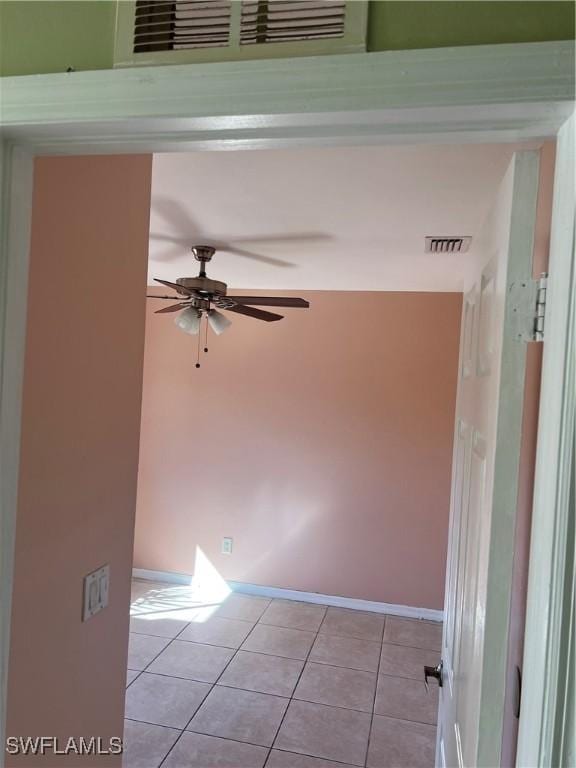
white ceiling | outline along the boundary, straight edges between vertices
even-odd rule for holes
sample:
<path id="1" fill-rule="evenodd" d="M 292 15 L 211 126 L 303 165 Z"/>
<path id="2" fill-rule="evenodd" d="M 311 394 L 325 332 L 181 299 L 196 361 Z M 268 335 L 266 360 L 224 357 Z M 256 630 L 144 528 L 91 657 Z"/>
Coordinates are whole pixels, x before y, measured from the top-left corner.
<path id="1" fill-rule="evenodd" d="M 229 244 L 245 253 L 218 252 L 208 269 L 208 275 L 235 288 L 260 289 L 461 291 L 464 272 L 472 254 L 437 255 L 424 253 L 425 235 L 477 235 L 516 145 L 468 145 L 464 146 L 402 146 L 160 154 L 154 156 L 153 165 L 149 284 L 155 276 L 169 280 L 197 274 L 197 265 L 189 251 L 191 244 Z M 265 258 L 279 260 L 278 264 L 265 262 Z"/>

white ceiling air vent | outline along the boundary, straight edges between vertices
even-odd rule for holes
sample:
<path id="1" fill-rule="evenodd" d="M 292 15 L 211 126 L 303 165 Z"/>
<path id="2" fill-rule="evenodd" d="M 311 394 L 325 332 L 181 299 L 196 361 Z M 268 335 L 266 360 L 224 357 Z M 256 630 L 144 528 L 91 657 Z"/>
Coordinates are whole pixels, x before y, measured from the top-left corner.
<path id="1" fill-rule="evenodd" d="M 241 28 L 240 40 L 242 45 L 249 44 L 288 42 L 303 40 L 315 40 L 340 37 L 344 36 L 346 13 L 346 0 L 243 0 L 242 5 Z"/>
<path id="2" fill-rule="evenodd" d="M 463 253 L 469 250 L 472 236 L 427 236 L 425 239 L 425 253 Z"/>

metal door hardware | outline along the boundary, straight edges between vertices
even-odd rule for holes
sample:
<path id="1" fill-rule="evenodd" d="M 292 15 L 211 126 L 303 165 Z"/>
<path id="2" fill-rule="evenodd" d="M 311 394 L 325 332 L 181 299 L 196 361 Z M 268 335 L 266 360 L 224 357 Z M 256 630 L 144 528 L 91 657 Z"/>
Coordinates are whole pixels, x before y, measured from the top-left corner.
<path id="1" fill-rule="evenodd" d="M 434 678 L 437 680 L 439 688 L 443 686 L 443 664 L 442 659 L 436 667 L 424 665 L 424 680 L 427 692 L 429 690 L 428 679 L 430 678 Z"/>

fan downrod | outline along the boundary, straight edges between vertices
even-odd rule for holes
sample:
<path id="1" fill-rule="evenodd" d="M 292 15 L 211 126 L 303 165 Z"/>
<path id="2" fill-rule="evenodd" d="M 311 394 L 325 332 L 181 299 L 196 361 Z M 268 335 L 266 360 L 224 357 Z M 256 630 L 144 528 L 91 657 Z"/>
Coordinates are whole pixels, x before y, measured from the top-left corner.
<path id="1" fill-rule="evenodd" d="M 206 277 L 206 265 L 212 258 L 216 251 L 212 246 L 198 245 L 196 246 L 192 246 L 191 250 L 196 260 L 200 262 L 200 268 L 199 277 Z"/>

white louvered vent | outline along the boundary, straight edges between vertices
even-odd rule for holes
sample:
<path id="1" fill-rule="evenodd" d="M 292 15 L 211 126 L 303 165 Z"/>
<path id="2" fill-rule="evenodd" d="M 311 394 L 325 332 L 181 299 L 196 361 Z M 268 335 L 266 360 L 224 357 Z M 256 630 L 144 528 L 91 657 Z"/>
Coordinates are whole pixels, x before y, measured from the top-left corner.
<path id="1" fill-rule="evenodd" d="M 346 5 L 345 0 L 243 0 L 242 7 L 240 41 L 242 45 L 334 38 L 342 37 L 345 29 Z"/>
<path id="2" fill-rule="evenodd" d="M 137 0 L 134 27 L 134 53 L 220 47 L 228 45 L 230 34 L 231 0 Z"/>
<path id="3" fill-rule="evenodd" d="M 343 37 L 345 32 L 346 14 L 346 0 L 241 0 L 237 24 L 233 23 L 232 5 L 240 0 L 136 0 L 134 23 L 133 53 L 186 50 L 229 46 L 231 42 L 231 32 L 235 29 L 236 40 L 242 45 L 289 43 L 300 41 L 316 41 Z"/>
<path id="4" fill-rule="evenodd" d="M 427 236 L 425 239 L 425 252 L 430 253 L 463 253 L 468 251 L 472 240 L 471 236 Z"/>
<path id="5" fill-rule="evenodd" d="M 204 62 L 245 61 L 254 59 L 283 58 L 365 52 L 369 0 L 121 0 L 117 5 L 117 16 L 114 57 L 114 66 L 155 66 L 161 64 L 183 64 Z"/>

